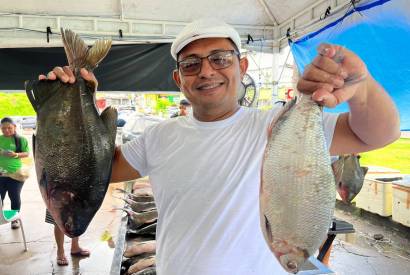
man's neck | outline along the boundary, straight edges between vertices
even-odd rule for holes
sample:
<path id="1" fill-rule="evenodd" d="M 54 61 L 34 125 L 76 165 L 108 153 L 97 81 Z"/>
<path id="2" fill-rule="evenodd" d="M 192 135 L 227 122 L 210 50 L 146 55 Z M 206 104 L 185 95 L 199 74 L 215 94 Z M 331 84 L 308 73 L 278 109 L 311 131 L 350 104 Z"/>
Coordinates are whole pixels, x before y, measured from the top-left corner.
<path id="1" fill-rule="evenodd" d="M 195 118 L 199 121 L 206 122 L 210 122 L 223 120 L 228 118 L 234 115 L 240 108 L 240 107 L 237 103 L 233 108 L 219 112 L 211 111 L 213 112 L 195 112 L 195 109 L 193 113 L 193 114 Z"/>

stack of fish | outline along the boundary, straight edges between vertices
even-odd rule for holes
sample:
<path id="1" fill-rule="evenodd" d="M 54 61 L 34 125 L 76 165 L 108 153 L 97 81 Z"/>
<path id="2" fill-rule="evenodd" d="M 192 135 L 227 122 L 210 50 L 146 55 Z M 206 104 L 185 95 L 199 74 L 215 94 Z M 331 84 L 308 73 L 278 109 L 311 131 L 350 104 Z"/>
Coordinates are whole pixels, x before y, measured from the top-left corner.
<path id="1" fill-rule="evenodd" d="M 126 212 L 128 216 L 127 237 L 126 247 L 123 254 L 124 258 L 122 265 L 122 274 L 143 275 L 156 275 L 155 262 L 155 252 L 156 246 L 155 235 L 158 215 L 153 196 L 151 187 L 149 183 L 140 180 L 135 183 L 131 193 L 121 189 L 116 189 L 124 194 L 125 207 L 120 209 Z"/>

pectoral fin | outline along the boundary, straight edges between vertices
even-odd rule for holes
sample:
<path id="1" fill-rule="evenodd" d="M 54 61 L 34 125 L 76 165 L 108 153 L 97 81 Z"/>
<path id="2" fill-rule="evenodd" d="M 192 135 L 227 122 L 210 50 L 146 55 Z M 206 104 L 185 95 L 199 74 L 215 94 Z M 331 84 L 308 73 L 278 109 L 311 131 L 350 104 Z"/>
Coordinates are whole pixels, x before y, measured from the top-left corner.
<path id="1" fill-rule="evenodd" d="M 101 116 L 100 116 L 103 121 L 104 125 L 106 126 L 110 134 L 111 133 L 112 135 L 111 137 L 114 145 L 115 142 L 116 133 L 117 125 L 117 120 L 118 114 L 116 109 L 112 107 L 107 107 L 101 114 Z"/>

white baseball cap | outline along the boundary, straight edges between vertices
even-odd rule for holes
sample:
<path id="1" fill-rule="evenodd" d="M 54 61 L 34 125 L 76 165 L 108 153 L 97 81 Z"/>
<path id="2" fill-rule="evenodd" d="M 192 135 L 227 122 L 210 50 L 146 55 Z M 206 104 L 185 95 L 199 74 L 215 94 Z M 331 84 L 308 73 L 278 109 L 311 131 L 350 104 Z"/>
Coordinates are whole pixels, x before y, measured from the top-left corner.
<path id="1" fill-rule="evenodd" d="M 184 27 L 184 28 L 178 35 L 172 44 L 171 49 L 171 54 L 174 59 L 177 60 L 177 55 L 185 46 L 194 41 L 199 39 L 206 38 L 230 38 L 239 50 L 241 49 L 241 41 L 239 33 L 231 26 L 220 20 L 216 18 L 203 18 L 194 21 Z"/>

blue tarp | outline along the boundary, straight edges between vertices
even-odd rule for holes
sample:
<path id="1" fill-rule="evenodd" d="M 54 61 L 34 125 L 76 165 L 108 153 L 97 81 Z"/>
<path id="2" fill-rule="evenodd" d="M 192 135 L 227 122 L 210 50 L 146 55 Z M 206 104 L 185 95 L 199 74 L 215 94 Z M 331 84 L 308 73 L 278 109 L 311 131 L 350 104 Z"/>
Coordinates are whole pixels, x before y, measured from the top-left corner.
<path id="1" fill-rule="evenodd" d="M 361 5 L 357 5 L 356 9 L 352 9 L 335 21 L 315 32 L 305 36 L 291 44 L 291 49 L 300 72 L 302 72 L 305 65 L 310 63 L 317 54 L 316 49 L 321 42 L 338 44 L 350 49 L 359 55 L 365 62 L 373 77 L 383 85 L 395 102 L 399 109 L 401 121 L 401 130 L 410 130 L 410 0 L 379 0 L 377 1 L 366 1 Z M 326 110 L 332 112 L 343 112 L 348 110 L 347 104 L 345 103 L 335 108 Z"/>

